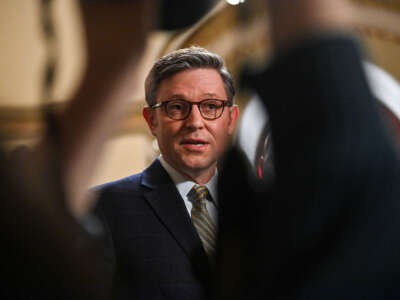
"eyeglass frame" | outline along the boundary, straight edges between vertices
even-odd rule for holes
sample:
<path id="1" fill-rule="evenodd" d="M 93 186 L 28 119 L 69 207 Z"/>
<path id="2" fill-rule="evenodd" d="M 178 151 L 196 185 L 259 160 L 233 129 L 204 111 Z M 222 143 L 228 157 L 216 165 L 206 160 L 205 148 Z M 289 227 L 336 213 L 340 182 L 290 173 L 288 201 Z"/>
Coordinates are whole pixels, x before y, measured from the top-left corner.
<path id="1" fill-rule="evenodd" d="M 188 101 L 184 99 L 173 99 L 165 101 L 162 101 L 153 105 L 149 106 L 152 109 L 160 108 L 164 108 L 164 110 L 166 114 L 170 119 L 174 120 L 179 121 L 187 119 L 190 115 L 191 114 L 193 105 L 196 105 L 202 117 L 203 118 L 207 120 L 215 120 L 220 118 L 223 114 L 225 106 L 232 107 L 234 104 L 230 101 L 227 99 L 218 99 L 210 98 L 208 99 L 204 99 L 198 102 Z M 174 101 L 182 101 L 190 104 L 190 108 L 188 112 L 186 117 L 179 119 L 172 118 L 168 113 L 167 110 L 167 104 Z M 211 100 L 218 101 L 222 102 L 222 110 L 219 116 L 215 118 L 209 118 L 204 116 L 200 108 L 201 103 L 204 103 L 205 101 L 209 101 Z"/>

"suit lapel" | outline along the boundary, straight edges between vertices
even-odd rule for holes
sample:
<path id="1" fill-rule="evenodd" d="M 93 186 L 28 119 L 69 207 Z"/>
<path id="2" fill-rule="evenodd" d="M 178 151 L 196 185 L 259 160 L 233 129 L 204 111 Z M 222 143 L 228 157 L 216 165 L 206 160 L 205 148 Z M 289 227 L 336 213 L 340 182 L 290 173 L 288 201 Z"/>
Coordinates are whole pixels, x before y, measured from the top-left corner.
<path id="1" fill-rule="evenodd" d="M 191 260 L 198 268 L 201 273 L 208 272 L 209 268 L 208 258 L 204 250 L 200 239 L 192 224 L 183 200 L 168 174 L 161 165 L 158 159 L 143 173 L 141 184 L 150 189 L 144 194 L 146 199 L 153 209 L 155 213 L 174 238 Z"/>

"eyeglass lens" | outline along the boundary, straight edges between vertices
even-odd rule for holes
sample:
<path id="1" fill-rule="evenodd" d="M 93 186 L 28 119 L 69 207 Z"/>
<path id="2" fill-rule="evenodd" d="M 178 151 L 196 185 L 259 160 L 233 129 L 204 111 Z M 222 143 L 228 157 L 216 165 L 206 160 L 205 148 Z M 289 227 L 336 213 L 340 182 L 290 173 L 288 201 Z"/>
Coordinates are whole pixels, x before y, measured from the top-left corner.
<path id="1" fill-rule="evenodd" d="M 223 111 L 224 107 L 224 101 L 220 100 L 212 99 L 208 99 L 202 101 L 198 103 L 193 103 L 183 100 L 173 100 L 168 102 L 166 106 L 166 111 L 168 115 L 173 119 L 179 120 L 187 118 L 190 113 L 192 105 L 198 105 L 199 109 L 202 116 L 207 119 L 215 119 L 220 117 Z"/>

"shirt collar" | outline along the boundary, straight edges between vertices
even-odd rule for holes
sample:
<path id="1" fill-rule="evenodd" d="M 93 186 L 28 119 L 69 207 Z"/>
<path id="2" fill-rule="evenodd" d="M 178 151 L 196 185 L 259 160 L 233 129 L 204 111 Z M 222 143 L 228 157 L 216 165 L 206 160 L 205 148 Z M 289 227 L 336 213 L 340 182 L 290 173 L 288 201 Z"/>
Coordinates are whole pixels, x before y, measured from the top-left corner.
<path id="1" fill-rule="evenodd" d="M 182 174 L 174 168 L 164 160 L 161 154 L 159 158 L 161 164 L 168 174 L 176 186 L 178 190 L 182 197 L 187 197 L 190 191 L 197 183 L 191 180 L 186 176 Z M 218 172 L 217 169 L 215 173 L 212 177 L 205 185 L 208 189 L 211 195 L 213 202 L 217 207 L 218 202 L 217 197 L 217 193 Z"/>

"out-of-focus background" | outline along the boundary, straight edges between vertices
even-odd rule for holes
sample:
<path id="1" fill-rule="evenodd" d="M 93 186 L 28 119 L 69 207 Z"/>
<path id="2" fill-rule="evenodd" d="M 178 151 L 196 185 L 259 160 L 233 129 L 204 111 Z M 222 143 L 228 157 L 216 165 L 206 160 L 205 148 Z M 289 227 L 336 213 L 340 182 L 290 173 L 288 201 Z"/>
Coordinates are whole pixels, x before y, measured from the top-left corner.
<path id="1" fill-rule="evenodd" d="M 85 43 L 82 31 L 78 1 L 74 0 L 53 0 L 50 12 L 44 10 L 40 0 L 1 0 L 0 5 L 0 135 L 10 151 L 19 145 L 32 145 L 42 136 L 44 129 L 41 108 L 45 102 L 57 110 L 62 108 L 75 91 L 85 67 Z M 266 11 L 258 0 L 220 0 L 208 14 L 192 27 L 177 31 L 155 31 L 151 34 L 144 59 L 138 69 L 143 81 L 153 62 L 162 55 L 172 50 L 193 45 L 202 46 L 223 56 L 235 78 L 238 79 L 239 70 L 245 65 L 249 65 L 256 69 L 268 63 L 270 52 Z M 92 184 L 97 184 L 116 179 L 142 170 L 159 154 L 156 141 L 151 135 L 142 116 L 142 109 L 145 105 L 144 90 L 140 89 L 132 95 L 131 106 L 125 119 L 121 120 L 117 130 L 106 146 L 101 163 Z M 367 53 L 370 61 L 393 80 L 394 90 L 391 100 L 396 101 L 396 85 L 400 80 L 400 0 L 353 0 L 358 7 L 358 14 L 354 21 L 354 31 L 366 45 Z M 239 127 L 239 138 L 243 145 L 248 145 L 249 159 L 254 162 L 256 149 L 260 142 L 260 134 L 266 123 L 263 115 L 245 113 L 247 108 L 254 111 L 254 105 L 250 106 L 252 95 L 239 90 L 236 99 L 242 113 L 242 123 Z M 49 90 L 44 87 L 44 78 L 49 62 L 55 67 L 54 82 Z M 43 33 L 43 22 L 47 17 L 54 26 L 54 33 L 50 38 Z M 390 108 L 396 112 L 395 102 Z M 399 107 L 400 95 L 396 102 Z"/>

